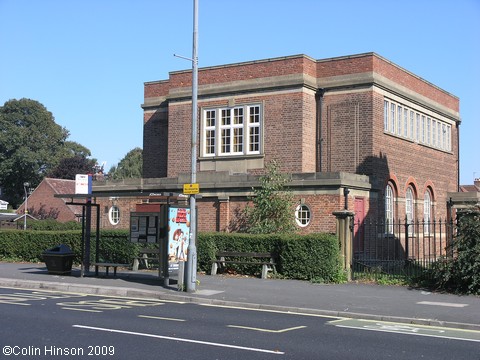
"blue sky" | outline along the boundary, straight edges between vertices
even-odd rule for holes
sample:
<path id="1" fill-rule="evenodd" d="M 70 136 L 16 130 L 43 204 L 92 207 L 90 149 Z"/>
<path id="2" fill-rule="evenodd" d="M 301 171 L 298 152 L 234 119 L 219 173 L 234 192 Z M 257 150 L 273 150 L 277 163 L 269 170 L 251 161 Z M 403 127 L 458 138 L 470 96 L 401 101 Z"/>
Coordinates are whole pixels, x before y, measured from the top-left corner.
<path id="1" fill-rule="evenodd" d="M 168 79 L 168 72 L 192 68 L 190 62 L 174 57 L 173 53 L 192 57 L 193 0 L 0 0 L 0 104 L 24 97 L 39 101 L 53 113 L 56 122 L 70 131 L 69 140 L 78 142 L 91 150 L 92 156 L 100 162 L 107 161 L 106 170 L 116 164 L 133 148 L 142 147 L 143 115 L 141 107 L 143 100 L 143 82 Z M 210 66 L 298 54 L 304 54 L 317 59 L 371 52 L 375 52 L 460 98 L 461 128 L 460 172 L 462 184 L 472 184 L 474 176 L 480 178 L 480 122 L 478 108 L 480 101 L 480 0 L 408 0 L 396 1 L 374 0 L 199 0 L 199 41 L 198 45 L 199 67 Z"/>

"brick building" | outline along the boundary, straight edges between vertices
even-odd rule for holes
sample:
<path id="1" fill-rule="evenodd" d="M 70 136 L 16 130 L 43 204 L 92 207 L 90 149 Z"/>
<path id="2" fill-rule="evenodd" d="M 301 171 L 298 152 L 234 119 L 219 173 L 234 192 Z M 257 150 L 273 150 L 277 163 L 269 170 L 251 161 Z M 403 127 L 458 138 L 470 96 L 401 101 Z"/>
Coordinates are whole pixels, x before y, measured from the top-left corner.
<path id="1" fill-rule="evenodd" d="M 358 221 L 368 216 L 388 220 L 445 218 L 447 214 L 447 193 L 458 191 L 459 105 L 458 98 L 375 53 L 316 60 L 304 55 L 291 56 L 203 68 L 199 69 L 198 106 L 198 146 L 197 177 L 202 197 L 197 200 L 199 231 L 228 231 L 234 229 L 239 210 L 245 206 L 268 162 L 276 159 L 283 171 L 292 175 L 291 187 L 297 205 L 292 211 L 301 232 L 335 231 L 335 219 L 331 212 L 347 207 L 355 212 Z M 146 194 L 166 191 L 181 192 L 182 184 L 190 182 L 191 152 L 191 74 L 189 70 L 171 72 L 166 80 L 147 82 L 144 86 L 144 114 L 143 179 L 116 182 L 112 181 L 95 182 L 93 190 L 99 194 L 118 194 L 141 190 Z M 128 227 L 129 212 L 135 210 L 137 203 L 151 201 L 147 198 L 106 197 L 99 200 L 103 206 L 102 227 Z M 111 211 L 114 204 L 115 221 L 111 222 Z"/>
<path id="2" fill-rule="evenodd" d="M 28 213 L 37 219 L 48 218 L 55 218 L 58 222 L 79 221 L 82 215 L 82 206 L 66 205 L 67 199 L 58 198 L 54 195 L 67 194 L 71 194 L 75 193 L 75 180 L 56 179 L 50 178 L 45 178 L 33 191 L 28 197 Z M 17 210 L 17 214 L 24 214 L 26 202 L 24 202 Z"/>

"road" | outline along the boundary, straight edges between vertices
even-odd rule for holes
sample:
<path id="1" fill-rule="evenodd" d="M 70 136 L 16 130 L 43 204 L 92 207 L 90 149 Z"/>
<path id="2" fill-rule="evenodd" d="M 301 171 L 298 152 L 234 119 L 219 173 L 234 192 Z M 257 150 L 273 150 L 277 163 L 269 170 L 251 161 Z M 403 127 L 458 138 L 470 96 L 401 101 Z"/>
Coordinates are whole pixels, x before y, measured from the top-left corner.
<path id="1" fill-rule="evenodd" d="M 89 359 L 93 358 L 114 359 L 307 359 L 467 359 L 480 360 L 480 332 L 362 320 L 309 315 L 154 300 L 96 296 L 61 292 L 35 291 L 0 287 L 0 310 L 1 318 L 0 341 L 2 352 L 0 359 L 17 358 L 45 359 L 64 358 Z"/>

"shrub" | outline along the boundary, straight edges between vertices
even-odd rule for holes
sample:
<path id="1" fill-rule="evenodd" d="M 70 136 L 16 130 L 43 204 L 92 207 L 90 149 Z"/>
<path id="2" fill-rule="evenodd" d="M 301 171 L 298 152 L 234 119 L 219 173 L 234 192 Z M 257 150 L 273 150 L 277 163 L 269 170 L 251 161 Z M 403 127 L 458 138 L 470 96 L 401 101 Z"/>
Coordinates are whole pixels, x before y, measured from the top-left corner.
<path id="1" fill-rule="evenodd" d="M 338 239 L 334 235 L 326 234 L 294 235 L 280 235 L 264 234 L 258 235 L 234 233 L 201 233 L 199 237 L 199 244 L 197 248 L 198 262 L 198 268 L 206 272 L 210 271 L 211 264 L 217 251 L 268 252 L 274 252 L 277 256 L 276 268 L 279 275 L 286 278 L 322 282 L 339 282 L 345 279 L 341 268 Z M 255 276 L 261 269 L 257 266 L 231 264 L 228 269 Z"/>
<path id="2" fill-rule="evenodd" d="M 433 288 L 459 293 L 480 295 L 480 210 L 476 209 L 471 209 L 461 213 L 457 223 L 457 234 L 451 244 L 448 252 L 454 256 L 444 257 L 436 262 L 432 268 L 426 272 L 422 281 Z"/>

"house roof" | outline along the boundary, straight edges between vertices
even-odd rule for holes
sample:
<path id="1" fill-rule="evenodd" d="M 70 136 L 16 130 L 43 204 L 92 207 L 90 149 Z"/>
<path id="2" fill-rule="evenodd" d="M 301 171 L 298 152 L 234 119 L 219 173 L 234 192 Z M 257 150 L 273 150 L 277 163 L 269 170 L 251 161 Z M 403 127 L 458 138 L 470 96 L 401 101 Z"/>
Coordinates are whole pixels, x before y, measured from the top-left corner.
<path id="1" fill-rule="evenodd" d="M 64 194 L 70 194 L 75 193 L 75 180 L 61 179 L 50 178 L 46 178 L 43 180 L 53 191 L 54 195 L 59 194 L 59 195 Z M 68 208 L 75 214 L 81 214 L 82 210 L 81 206 L 67 205 Z M 65 198 L 63 201 L 66 202 Z"/>

